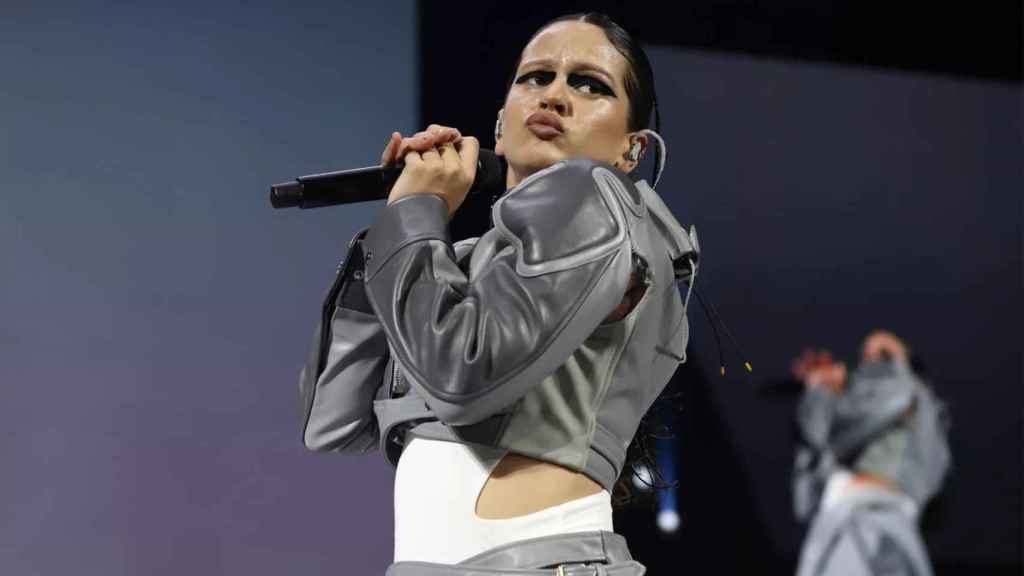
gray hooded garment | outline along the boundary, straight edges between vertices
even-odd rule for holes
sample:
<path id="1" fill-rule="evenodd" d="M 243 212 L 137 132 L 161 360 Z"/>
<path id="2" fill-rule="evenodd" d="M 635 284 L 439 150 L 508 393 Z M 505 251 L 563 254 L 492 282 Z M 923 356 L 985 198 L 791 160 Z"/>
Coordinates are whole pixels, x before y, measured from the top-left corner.
<path id="1" fill-rule="evenodd" d="M 383 209 L 373 225 L 355 238 L 326 302 L 309 359 L 299 379 L 304 445 L 316 451 L 365 452 L 378 445 L 392 464 L 397 462 L 408 435 L 502 448 L 582 472 L 610 491 L 623 468 L 627 449 L 642 417 L 684 359 L 689 327 L 678 283 L 692 281 L 697 259 L 696 236 L 685 232 L 655 192 L 643 181 L 634 184 L 624 173 L 606 164 L 579 159 L 564 161 L 531 176 L 500 198 L 492 208 L 494 227 L 482 236 L 452 245 L 449 238 L 447 205 L 442 197 L 426 194 L 402 198 Z M 603 321 L 621 301 L 633 271 L 646 290 L 630 314 L 612 323 Z"/>
<path id="2" fill-rule="evenodd" d="M 892 574 L 897 575 L 928 575 L 933 573 L 917 525 L 917 514 L 938 491 L 952 462 L 946 436 L 948 425 L 943 405 L 909 368 L 895 361 L 864 363 L 853 373 L 843 393 L 837 394 L 823 387 L 808 388 L 797 410 L 797 421 L 805 443 L 797 451 L 793 483 L 794 507 L 797 517 L 805 521 L 814 514 L 803 548 L 797 574 L 803 576 Z M 835 506 L 819 510 L 823 489 L 830 476 L 839 468 L 888 479 L 903 495 L 876 487 L 864 486 L 843 497 Z M 908 507 L 907 497 L 916 504 Z"/>

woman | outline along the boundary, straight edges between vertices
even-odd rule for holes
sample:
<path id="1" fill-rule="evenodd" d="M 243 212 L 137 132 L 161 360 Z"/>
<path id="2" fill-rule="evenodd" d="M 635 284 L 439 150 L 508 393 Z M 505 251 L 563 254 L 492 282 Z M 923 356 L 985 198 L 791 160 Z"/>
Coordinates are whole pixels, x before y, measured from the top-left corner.
<path id="1" fill-rule="evenodd" d="M 317 343 L 301 378 L 306 446 L 321 450 L 365 451 L 378 444 L 397 468 L 395 490 L 395 562 L 388 574 L 470 574 L 473 568 L 563 570 L 574 564 L 606 564 L 630 575 L 644 572 L 612 529 L 610 491 L 623 468 L 626 450 L 644 413 L 683 360 L 688 330 L 677 282 L 692 279 L 696 264 L 695 245 L 648 184 L 629 179 L 649 141 L 648 118 L 656 108 L 652 74 L 645 55 L 624 30 L 601 14 L 563 16 L 541 28 L 524 48 L 497 123 L 495 152 L 507 160 L 507 193 L 493 206 L 494 227 L 482 236 L 451 245 L 446 222 L 462 203 L 474 177 L 479 143 L 454 129 L 435 125 L 410 139 L 394 132 L 383 154 L 382 164 L 405 163 L 378 221 L 356 238 L 326 304 Z"/>
<path id="2" fill-rule="evenodd" d="M 863 342 L 858 368 L 848 375 L 845 363 L 835 362 L 827 351 L 807 351 L 793 363 L 793 373 L 806 387 L 796 414 L 803 442 L 798 450 L 794 468 L 794 509 L 799 520 L 810 521 L 797 570 L 798 575 L 865 574 L 893 573 L 927 575 L 933 573 L 918 525 L 921 511 L 940 490 L 951 464 L 945 407 L 915 370 L 906 343 L 888 331 L 873 331 Z"/>

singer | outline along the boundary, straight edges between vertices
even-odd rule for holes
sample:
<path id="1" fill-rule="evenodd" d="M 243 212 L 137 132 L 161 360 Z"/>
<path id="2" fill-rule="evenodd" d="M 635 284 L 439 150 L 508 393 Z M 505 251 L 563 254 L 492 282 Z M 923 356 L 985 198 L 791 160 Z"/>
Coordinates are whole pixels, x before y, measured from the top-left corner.
<path id="1" fill-rule="evenodd" d="M 593 574 L 597 565 L 617 575 L 639 575 L 645 572 L 613 529 L 610 494 L 623 469 L 627 450 L 641 419 L 684 358 L 688 334 L 686 309 L 697 268 L 697 239 L 684 231 L 648 182 L 629 178 L 652 139 L 660 143 L 654 186 L 664 164 L 664 143 L 648 126 L 652 112 L 659 128 L 653 73 L 644 51 L 625 30 L 601 13 L 564 16 L 541 27 L 523 49 L 497 117 L 495 151 L 507 161 L 507 191 L 493 206 L 494 227 L 481 236 L 452 244 L 446 227 L 474 181 L 479 141 L 452 128 L 435 125 L 409 138 L 393 132 L 382 156 L 382 165 L 405 165 L 376 221 L 354 238 L 325 304 L 311 353 L 300 378 L 304 442 L 312 450 L 359 453 L 378 447 L 396 467 L 394 562 L 386 572 L 392 576 L 428 574 Z"/>

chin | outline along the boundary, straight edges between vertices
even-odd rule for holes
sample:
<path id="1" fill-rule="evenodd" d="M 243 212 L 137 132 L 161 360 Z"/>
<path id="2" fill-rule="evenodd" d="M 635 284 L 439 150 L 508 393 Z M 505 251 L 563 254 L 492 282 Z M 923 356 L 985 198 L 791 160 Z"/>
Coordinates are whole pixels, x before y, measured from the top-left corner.
<path id="1" fill-rule="evenodd" d="M 518 154 L 516 158 L 510 160 L 516 167 L 518 172 L 520 172 L 524 178 L 529 175 L 541 170 L 545 169 L 557 163 L 570 157 L 571 156 L 553 145 L 545 145 L 543 146 L 536 146 L 522 154 Z"/>

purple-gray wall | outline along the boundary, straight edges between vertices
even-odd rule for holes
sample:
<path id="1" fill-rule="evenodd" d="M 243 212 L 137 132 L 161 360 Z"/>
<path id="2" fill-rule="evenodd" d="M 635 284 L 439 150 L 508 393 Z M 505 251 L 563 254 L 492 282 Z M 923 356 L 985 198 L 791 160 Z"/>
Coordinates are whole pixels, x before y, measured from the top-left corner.
<path id="1" fill-rule="evenodd" d="M 373 164 L 391 130 L 414 130 L 418 97 L 415 6 L 409 1 L 380 4 L 353 2 L 170 3 L 162 7 L 129 3 L 22 3 L 0 7 L 0 455 L 0 574 L 374 574 L 391 559 L 391 469 L 378 457 L 345 458 L 308 453 L 301 446 L 296 383 L 323 292 L 350 236 L 369 219 L 376 205 L 303 212 L 271 210 L 266 197 L 269 184 L 312 172 Z"/>

